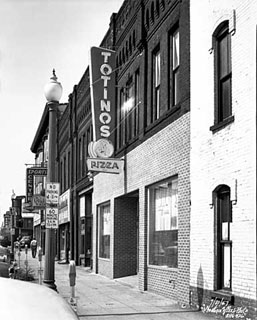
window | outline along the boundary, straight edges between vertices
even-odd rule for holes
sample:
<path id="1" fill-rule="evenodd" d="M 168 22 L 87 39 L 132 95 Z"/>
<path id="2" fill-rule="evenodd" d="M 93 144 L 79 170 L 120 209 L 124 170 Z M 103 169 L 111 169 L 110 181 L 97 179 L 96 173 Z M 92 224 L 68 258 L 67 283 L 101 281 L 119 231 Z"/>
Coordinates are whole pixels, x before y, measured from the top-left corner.
<path id="1" fill-rule="evenodd" d="M 61 174 L 60 179 L 61 177 L 60 181 L 61 189 L 63 191 L 64 190 L 63 181 L 63 163 L 61 160 Z"/>
<path id="2" fill-rule="evenodd" d="M 176 178 L 170 180 L 150 187 L 148 191 L 149 199 L 149 264 L 159 266 L 173 267 L 176 268 L 178 263 L 178 190 L 178 180 Z"/>
<path id="3" fill-rule="evenodd" d="M 119 98 L 119 107 L 117 111 L 118 126 L 117 131 L 117 149 L 121 148 L 125 143 L 125 111 L 123 107 L 125 99 L 125 90 L 123 87 L 120 91 Z"/>
<path id="4" fill-rule="evenodd" d="M 93 140 L 92 133 L 92 128 L 90 125 L 87 129 L 86 134 L 86 140 L 85 144 L 86 142 L 85 151 L 85 158 L 87 159 L 89 156 L 88 149 L 89 143 Z M 86 174 L 88 170 L 86 165 L 85 168 L 86 172 L 85 172 Z"/>
<path id="5" fill-rule="evenodd" d="M 68 188 L 70 187 L 71 183 L 71 154 L 69 150 L 68 155 L 68 177 L 67 175 L 68 183 Z"/>
<path id="6" fill-rule="evenodd" d="M 232 220 L 232 208 L 230 198 L 230 187 L 223 185 L 217 188 L 216 193 L 216 216 L 217 226 L 216 230 L 217 248 L 217 262 L 216 260 L 217 268 L 217 289 L 224 289 L 231 290 L 232 265 L 232 242 L 230 239 L 230 227 Z"/>
<path id="7" fill-rule="evenodd" d="M 215 42 L 214 46 L 215 58 L 216 97 L 216 103 L 215 122 L 218 123 L 223 121 L 231 115 L 232 111 L 231 102 L 231 82 L 232 78 L 231 63 L 231 36 L 229 32 L 228 25 L 228 20 L 219 26 L 216 31 L 214 35 Z"/>
<path id="8" fill-rule="evenodd" d="M 169 64 L 170 82 L 170 98 L 169 96 L 170 101 L 170 105 L 171 107 L 177 105 L 180 100 L 180 89 L 179 80 L 180 52 L 180 39 L 178 27 L 176 30 L 171 33 L 169 42 L 170 42 Z"/>
<path id="9" fill-rule="evenodd" d="M 133 91 L 133 87 L 132 76 L 127 83 L 125 93 L 126 91 L 125 98 L 125 102 L 123 107 L 124 109 L 125 116 L 126 122 L 125 120 L 126 128 L 126 142 L 128 142 L 132 137 L 132 116 L 134 109 L 134 102 Z"/>
<path id="10" fill-rule="evenodd" d="M 67 172 L 66 161 L 66 157 L 64 157 L 63 160 L 63 190 L 66 190 L 67 188 L 67 183 L 66 185 L 67 178 L 66 180 L 67 176 Z"/>
<path id="11" fill-rule="evenodd" d="M 48 161 L 49 147 L 49 140 L 46 138 L 44 141 L 44 150 L 43 161 L 46 162 Z"/>
<path id="12" fill-rule="evenodd" d="M 153 72 L 152 79 L 153 77 L 153 83 L 152 102 L 152 107 L 151 122 L 153 122 L 159 118 L 160 114 L 160 83 L 161 69 L 160 71 L 161 63 L 160 51 L 159 47 L 154 51 L 153 56 L 153 64 L 152 68 Z"/>
<path id="13" fill-rule="evenodd" d="M 134 75 L 128 80 L 125 87 L 121 88 L 119 95 L 119 107 L 117 111 L 117 117 L 118 121 L 117 126 L 117 149 L 121 148 L 121 147 L 132 140 L 138 135 L 139 131 L 139 107 L 140 103 L 139 78 L 139 70 L 137 70 Z"/>
<path id="14" fill-rule="evenodd" d="M 82 178 L 85 174 L 86 172 L 86 152 L 87 148 L 86 141 L 86 137 L 85 132 L 82 137 L 82 176 L 81 174 Z"/>
<path id="15" fill-rule="evenodd" d="M 79 156 L 78 171 L 78 178 L 81 178 L 82 176 L 82 167 L 83 153 L 82 138 L 80 138 L 79 141 Z"/>
<path id="16" fill-rule="evenodd" d="M 134 136 L 137 136 L 139 132 L 139 113 L 140 97 L 140 93 L 139 76 L 139 70 L 137 70 L 135 74 L 135 107 L 133 112 L 134 126 L 134 133 L 133 131 Z"/>
<path id="17" fill-rule="evenodd" d="M 109 259 L 110 257 L 110 236 L 111 232 L 110 213 L 110 204 L 108 203 L 109 204 L 100 205 L 99 208 L 99 257 L 102 258 Z"/>

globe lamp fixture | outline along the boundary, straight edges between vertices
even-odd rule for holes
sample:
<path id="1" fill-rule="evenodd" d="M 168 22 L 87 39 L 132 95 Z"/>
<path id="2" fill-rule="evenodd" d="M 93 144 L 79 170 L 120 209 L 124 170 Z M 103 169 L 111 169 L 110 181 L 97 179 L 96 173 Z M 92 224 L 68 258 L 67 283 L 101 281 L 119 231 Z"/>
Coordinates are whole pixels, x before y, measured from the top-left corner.
<path id="1" fill-rule="evenodd" d="M 59 102 L 60 98 L 61 98 L 63 89 L 61 83 L 57 81 L 57 78 L 55 73 L 55 69 L 53 69 L 53 74 L 51 78 L 50 77 L 50 82 L 45 85 L 44 89 L 44 93 L 46 98 L 48 102 Z"/>

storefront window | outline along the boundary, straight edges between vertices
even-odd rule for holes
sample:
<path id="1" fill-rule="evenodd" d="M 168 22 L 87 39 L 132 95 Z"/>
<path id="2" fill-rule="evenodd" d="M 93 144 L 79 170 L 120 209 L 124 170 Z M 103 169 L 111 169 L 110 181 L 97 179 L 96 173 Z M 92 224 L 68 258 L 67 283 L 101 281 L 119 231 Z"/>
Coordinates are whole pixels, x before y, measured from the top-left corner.
<path id="1" fill-rule="evenodd" d="M 99 257 L 109 259 L 110 257 L 110 234 L 111 230 L 110 217 L 110 204 L 105 204 L 100 206 L 99 207 Z"/>
<path id="2" fill-rule="evenodd" d="M 178 180 L 176 178 L 156 185 L 149 188 L 149 264 L 153 265 L 177 268 L 178 246 Z"/>

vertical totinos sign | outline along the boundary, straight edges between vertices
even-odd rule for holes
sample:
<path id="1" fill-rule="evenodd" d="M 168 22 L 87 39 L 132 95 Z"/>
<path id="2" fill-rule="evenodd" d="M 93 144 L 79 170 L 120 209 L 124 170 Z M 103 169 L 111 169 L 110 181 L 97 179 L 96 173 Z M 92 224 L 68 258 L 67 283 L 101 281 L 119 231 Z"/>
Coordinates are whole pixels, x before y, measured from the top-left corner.
<path id="1" fill-rule="evenodd" d="M 94 141 L 97 141 L 101 139 L 107 139 L 113 146 L 114 144 L 115 99 L 115 52 L 111 50 L 103 48 L 97 47 L 92 47 L 90 51 L 90 74 L 91 90 L 91 94 L 93 129 Z"/>

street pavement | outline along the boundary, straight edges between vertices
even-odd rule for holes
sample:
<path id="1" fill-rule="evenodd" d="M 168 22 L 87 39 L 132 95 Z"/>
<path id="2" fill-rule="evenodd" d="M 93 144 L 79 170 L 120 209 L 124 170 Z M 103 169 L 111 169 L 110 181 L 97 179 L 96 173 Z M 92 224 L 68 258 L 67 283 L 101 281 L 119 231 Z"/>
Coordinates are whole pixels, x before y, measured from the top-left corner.
<path id="1" fill-rule="evenodd" d="M 147 291 L 141 293 L 137 287 L 137 281 L 136 277 L 130 277 L 111 280 L 103 276 L 96 274 L 89 269 L 84 267 L 76 266 L 76 281 L 75 290 L 72 292 L 69 282 L 69 265 L 55 262 L 55 283 L 59 294 L 74 308 L 80 320 L 91 320 L 102 319 L 107 320 L 111 319 L 116 320 L 162 320 L 166 319 L 177 320 L 196 320 L 217 319 L 215 315 L 205 314 L 197 310 L 180 307 L 175 301 Z M 26 257 L 28 262 L 28 268 L 34 270 L 35 282 L 39 282 L 39 275 L 38 271 L 39 267 L 38 257 L 32 259 L 31 251 L 28 250 L 27 258 L 23 249 L 20 257 L 16 256 L 16 260 L 23 269 L 26 265 Z M 42 267 L 44 267 L 44 255 Z"/>

